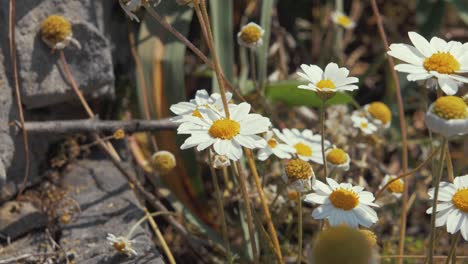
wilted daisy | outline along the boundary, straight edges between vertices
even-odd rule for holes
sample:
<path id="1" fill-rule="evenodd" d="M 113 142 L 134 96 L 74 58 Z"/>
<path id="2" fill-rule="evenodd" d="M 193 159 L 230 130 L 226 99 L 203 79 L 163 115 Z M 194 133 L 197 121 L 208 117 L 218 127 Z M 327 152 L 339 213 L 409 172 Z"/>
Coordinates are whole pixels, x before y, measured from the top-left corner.
<path id="1" fill-rule="evenodd" d="M 328 149 L 325 153 L 327 164 L 331 169 L 335 169 L 334 168 L 345 171 L 349 170 L 350 164 L 350 158 L 349 156 L 343 149 L 334 147 L 335 148 Z"/>
<path id="2" fill-rule="evenodd" d="M 459 231 L 465 240 L 468 241 L 468 175 L 464 175 L 455 178 L 453 183 L 445 182 L 441 182 L 439 186 L 438 201 L 441 202 L 437 204 L 436 226 L 439 227 L 445 225 L 447 226 L 447 232 L 454 234 Z M 432 200 L 434 197 L 434 188 L 431 188 L 428 193 Z M 432 215 L 432 207 L 425 212 Z"/>
<path id="3" fill-rule="evenodd" d="M 401 197 L 403 192 L 404 192 L 404 182 L 402 179 L 398 179 L 390 184 L 387 188 L 386 190 L 396 197 L 399 198 Z M 384 187 L 388 182 L 396 178 L 396 176 L 392 175 L 385 175 L 384 179 L 383 179 L 381 184 L 379 187 L 380 189 Z"/>
<path id="4" fill-rule="evenodd" d="M 349 226 L 341 225 L 340 226 L 332 227 L 320 232 L 314 242 L 312 253 L 312 264 L 342 264 L 346 263 L 359 264 L 368 264 L 375 263 L 374 254 L 374 249 L 364 233 L 358 229 L 347 227 Z"/>
<path id="5" fill-rule="evenodd" d="M 432 131 L 441 134 L 447 138 L 458 135 L 468 134 L 468 106 L 461 97 L 453 96 L 442 96 L 435 101 L 429 108 L 426 114 L 426 126 Z"/>
<path id="6" fill-rule="evenodd" d="M 184 124 L 185 126 L 183 131 L 178 128 L 178 134 L 192 134 L 185 141 L 180 149 L 187 149 L 197 146 L 197 150 L 201 151 L 211 146 L 218 155 L 225 155 L 232 160 L 239 160 L 242 154 L 242 146 L 250 149 L 259 148 L 264 148 L 267 143 L 263 138 L 256 134 L 267 132 L 271 124 L 269 119 L 258 114 L 248 114 L 251 108 L 250 104 L 244 102 L 238 105 L 232 105 L 230 108 L 230 118 L 226 118 L 224 112 L 219 112 L 209 108 L 198 109 L 202 118 L 191 116 L 188 117 Z"/>
<path id="7" fill-rule="evenodd" d="M 216 169 L 221 169 L 230 166 L 230 162 L 229 158 L 225 155 L 219 155 L 212 152 L 210 152 L 211 158 L 212 158 L 213 166 Z"/>
<path id="8" fill-rule="evenodd" d="M 257 24 L 253 22 L 250 22 L 242 27 L 240 31 L 237 35 L 238 44 L 249 48 L 255 48 L 262 45 L 263 43 L 263 36 L 265 31 Z"/>
<path id="9" fill-rule="evenodd" d="M 301 68 L 304 72 L 297 72 L 297 74 L 309 82 L 307 85 L 299 85 L 298 88 L 315 91 L 322 99 L 327 99 L 333 96 L 338 92 L 347 91 L 352 91 L 358 89 L 358 86 L 352 84 L 358 82 L 358 78 L 354 77 L 348 77 L 350 71 L 344 67 L 340 68 L 338 66 L 336 63 L 330 63 L 326 66 L 324 71 L 316 65 L 310 65 L 302 64 Z"/>
<path id="10" fill-rule="evenodd" d="M 185 121 L 185 117 L 192 116 L 202 118 L 199 109 L 204 108 L 211 108 L 217 111 L 223 111 L 223 104 L 221 96 L 219 93 L 213 93 L 210 96 L 206 90 L 198 90 L 196 93 L 195 98 L 190 100 L 189 102 L 180 102 L 176 104 L 171 105 L 170 110 L 178 116 L 172 118 L 171 121 L 178 123 L 182 123 Z M 228 92 L 225 94 L 227 101 L 231 100 L 232 94 Z"/>
<path id="11" fill-rule="evenodd" d="M 352 115 L 351 118 L 353 122 L 353 126 L 360 129 L 361 132 L 366 135 L 370 135 L 375 133 L 378 129 L 378 128 L 365 117 L 363 117 L 356 115 Z"/>
<path id="12" fill-rule="evenodd" d="M 295 153 L 295 149 L 292 147 L 286 144 L 280 142 L 275 136 L 273 131 L 268 131 L 265 135 L 265 139 L 267 143 L 266 147 L 259 150 L 257 156 L 258 159 L 262 161 L 266 160 L 269 156 L 273 154 L 279 158 L 282 159 L 288 159 L 292 157 L 291 153 Z"/>
<path id="13" fill-rule="evenodd" d="M 392 117 L 391 111 L 387 105 L 381 102 L 376 101 L 365 105 L 364 108 L 365 111 L 372 122 L 381 127 L 386 128 L 390 127 L 391 123 Z"/>
<path id="14" fill-rule="evenodd" d="M 162 150 L 153 154 L 151 158 L 151 164 L 154 169 L 158 172 L 164 174 L 165 174 L 169 172 L 176 167 L 176 159 L 174 155 L 170 152 L 168 151 Z"/>
<path id="15" fill-rule="evenodd" d="M 347 29 L 351 29 L 355 27 L 356 25 L 356 24 L 349 16 L 345 15 L 341 12 L 337 11 L 333 12 L 332 12 L 331 16 L 334 23 L 343 27 Z"/>
<path id="16" fill-rule="evenodd" d="M 307 162 L 303 160 L 299 159 L 290 159 L 285 168 L 285 172 L 283 178 L 284 181 L 288 183 L 288 187 L 296 191 L 301 192 L 305 192 L 310 191 L 315 183 L 315 175 L 312 166 Z"/>
<path id="17" fill-rule="evenodd" d="M 72 30 L 72 26 L 69 20 L 62 16 L 58 15 L 52 15 L 48 17 L 41 23 L 40 30 L 41 39 L 53 50 L 58 49 L 58 50 L 63 49 L 69 45 L 70 43 L 74 44 L 78 48 L 82 48 L 77 40 L 73 38 Z"/>
<path id="18" fill-rule="evenodd" d="M 378 205 L 373 202 L 375 198 L 371 192 L 363 191 L 364 187 L 358 186 L 353 186 L 349 183 L 341 183 L 339 184 L 334 180 L 330 178 L 326 178 L 328 185 L 318 180 L 313 187 L 315 193 L 307 194 L 304 200 L 306 202 L 318 204 L 321 205 L 315 209 L 312 214 L 312 217 L 316 219 L 328 219 L 331 226 L 336 226 L 341 224 L 345 224 L 354 227 L 362 226 L 369 227 L 378 221 L 377 213 L 371 207 L 378 207 Z"/>
<path id="19" fill-rule="evenodd" d="M 125 254 L 130 257 L 133 255 L 133 256 L 137 256 L 137 252 L 136 251 L 132 246 L 133 243 L 135 243 L 135 240 L 131 240 L 126 237 L 122 236 L 116 236 L 112 234 L 107 234 L 107 238 L 106 238 L 109 242 L 109 243 L 117 252 Z"/>
<path id="20" fill-rule="evenodd" d="M 414 47 L 406 44 L 394 44 L 390 45 L 390 50 L 388 54 L 407 63 L 395 65 L 395 70 L 402 72 L 409 73 L 407 77 L 409 81 L 425 80 L 431 78 L 437 78 L 440 88 L 448 95 L 452 95 L 456 93 L 461 83 L 468 83 L 468 78 L 458 74 L 468 72 L 468 56 L 465 56 L 466 52 L 466 46 L 459 42 L 453 41 L 448 42 L 437 37 L 433 37 L 429 42 L 422 36 L 415 32 L 409 32 L 408 35 Z"/>
<path id="21" fill-rule="evenodd" d="M 314 135 L 311 130 L 305 129 L 301 132 L 297 129 L 283 129 L 281 133 L 278 129 L 272 129 L 277 137 L 284 142 L 295 149 L 295 152 L 299 158 L 305 161 L 312 161 L 318 164 L 323 164 L 323 160 L 321 144 L 321 135 Z M 325 144 L 326 149 L 331 144 L 326 139 Z"/>

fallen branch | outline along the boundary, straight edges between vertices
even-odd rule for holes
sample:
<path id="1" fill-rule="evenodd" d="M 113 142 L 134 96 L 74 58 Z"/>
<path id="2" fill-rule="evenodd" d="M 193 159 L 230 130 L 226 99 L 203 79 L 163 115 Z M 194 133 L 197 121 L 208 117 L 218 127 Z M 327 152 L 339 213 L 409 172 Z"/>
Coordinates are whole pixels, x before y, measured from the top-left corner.
<path id="1" fill-rule="evenodd" d="M 31 133 L 40 133 L 63 134 L 75 133 L 92 132 L 110 132 L 112 133 L 119 129 L 121 129 L 128 133 L 147 131 L 174 130 L 178 125 L 168 119 L 156 120 L 132 120 L 126 121 L 104 120 L 96 120 L 87 119 L 83 120 L 70 120 L 48 121 L 44 121 L 24 122 L 24 129 Z M 19 130 L 22 130 L 21 122 L 15 121 L 15 124 Z"/>

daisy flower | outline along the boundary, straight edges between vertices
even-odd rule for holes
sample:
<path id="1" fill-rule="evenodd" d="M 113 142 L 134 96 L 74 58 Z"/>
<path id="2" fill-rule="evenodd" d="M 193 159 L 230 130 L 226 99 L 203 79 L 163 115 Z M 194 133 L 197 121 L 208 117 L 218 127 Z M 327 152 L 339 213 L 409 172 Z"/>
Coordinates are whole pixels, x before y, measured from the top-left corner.
<path id="1" fill-rule="evenodd" d="M 404 181 L 401 179 L 400 179 L 393 182 L 388 186 L 386 190 L 391 193 L 397 198 L 399 198 L 401 197 L 403 192 L 404 192 Z M 396 176 L 392 175 L 385 175 L 384 180 L 383 178 L 381 185 L 378 187 L 381 189 L 390 181 L 396 178 Z"/>
<path id="2" fill-rule="evenodd" d="M 354 77 L 348 77 L 349 71 L 345 67 L 339 68 L 336 63 L 330 63 L 326 66 L 324 71 L 316 65 L 310 65 L 302 64 L 301 68 L 304 72 L 297 72 L 298 75 L 309 82 L 307 85 L 299 85 L 298 88 L 309 90 L 316 92 L 318 96 L 325 100 L 334 96 L 336 92 L 348 91 L 352 91 L 358 89 L 358 86 L 352 84 L 358 82 L 358 78 Z"/>
<path id="3" fill-rule="evenodd" d="M 262 161 L 266 160 L 269 156 L 273 154 L 279 158 L 282 159 L 288 159 L 292 157 L 291 153 L 295 153 L 296 150 L 292 147 L 286 144 L 280 143 L 274 136 L 274 132 L 272 131 L 268 131 L 264 137 L 267 143 L 266 147 L 259 150 L 257 156 L 258 159 Z"/>
<path id="4" fill-rule="evenodd" d="M 41 38 L 47 46 L 54 50 L 56 49 L 60 50 L 65 48 L 71 43 L 80 49 L 82 47 L 77 40 L 73 38 L 72 30 L 72 26 L 69 20 L 63 16 L 57 15 L 51 15 L 41 22 L 40 31 Z"/>
<path id="5" fill-rule="evenodd" d="M 351 29 L 355 27 L 356 25 L 356 24 L 349 16 L 345 15 L 341 12 L 337 11 L 333 11 L 331 15 L 332 21 L 336 24 L 341 26 L 347 29 Z"/>
<path id="6" fill-rule="evenodd" d="M 284 142 L 295 149 L 295 154 L 301 159 L 305 161 L 312 161 L 318 164 L 323 164 L 322 150 L 321 145 L 321 135 L 314 135 L 310 129 L 306 129 L 301 132 L 296 129 L 283 129 L 281 133 L 278 129 L 272 129 L 277 137 Z M 325 147 L 330 146 L 330 142 L 325 139 Z"/>
<path id="7" fill-rule="evenodd" d="M 262 45 L 263 43 L 263 39 L 262 39 L 265 31 L 257 24 L 253 22 L 250 22 L 242 27 L 240 31 L 237 35 L 238 44 L 242 46 L 244 46 L 248 48 L 255 48 Z"/>
<path id="8" fill-rule="evenodd" d="M 135 243 L 135 240 L 131 240 L 126 237 L 122 236 L 116 236 L 112 234 L 107 234 L 107 239 L 109 243 L 117 252 L 125 254 L 129 257 L 133 256 L 137 256 L 137 252 L 136 251 L 132 246 L 133 243 Z"/>
<path id="9" fill-rule="evenodd" d="M 445 94 L 450 95 L 456 94 L 461 83 L 468 83 L 468 78 L 458 74 L 468 72 L 468 61 L 467 50 L 468 44 L 464 44 L 454 41 L 447 42 L 437 37 L 433 37 L 429 42 L 422 36 L 415 32 L 409 32 L 408 34 L 413 46 L 405 44 L 394 44 L 390 45 L 389 55 L 405 62 L 404 64 L 395 65 L 395 70 L 406 73 L 408 73 L 407 79 L 410 81 L 424 80 L 432 78 L 436 78 L 440 87 Z"/>
<path id="10" fill-rule="evenodd" d="M 365 105 L 364 108 L 365 111 L 372 122 L 381 127 L 386 128 L 390 127 L 392 116 L 391 112 L 388 106 L 385 104 L 381 102 L 376 101 Z"/>
<path id="11" fill-rule="evenodd" d="M 170 152 L 165 150 L 161 150 L 153 154 L 151 158 L 151 164 L 154 169 L 158 172 L 162 174 L 166 174 L 173 170 L 176 166 L 177 164 L 175 156 Z"/>
<path id="12" fill-rule="evenodd" d="M 310 191 L 315 183 L 315 175 L 311 165 L 307 162 L 303 160 L 299 159 L 291 159 L 285 167 L 285 172 L 283 175 L 283 180 L 288 183 L 288 187 L 298 192 L 306 192 Z"/>
<path id="13" fill-rule="evenodd" d="M 242 152 L 242 146 L 250 149 L 259 148 L 263 148 L 268 144 L 262 137 L 256 135 L 268 131 L 271 124 L 269 119 L 258 114 L 249 114 L 251 108 L 250 104 L 244 102 L 238 105 L 232 105 L 230 108 L 230 118 L 226 118 L 224 112 L 219 112 L 209 108 L 198 109 L 202 118 L 192 116 L 188 116 L 184 124 L 186 124 L 183 130 L 178 129 L 178 134 L 191 134 L 191 136 L 185 140 L 181 147 L 182 150 L 194 147 L 196 146 L 199 152 L 211 146 L 217 154 L 226 156 L 232 160 L 237 160 L 241 158 Z"/>
<path id="14" fill-rule="evenodd" d="M 363 134 L 368 135 L 374 134 L 377 130 L 378 128 L 367 119 L 367 118 L 356 115 L 352 115 L 351 118 L 353 122 L 353 126 L 360 129 Z"/>
<path id="15" fill-rule="evenodd" d="M 369 227 L 378 221 L 377 213 L 371 207 L 378 207 L 378 205 L 373 202 L 375 198 L 371 192 L 363 191 L 364 187 L 358 186 L 353 186 L 349 183 L 343 183 L 339 184 L 334 180 L 330 178 L 326 178 L 328 185 L 318 180 L 313 187 L 315 193 L 307 194 L 304 200 L 306 202 L 320 204 L 312 213 L 312 217 L 315 219 L 328 219 L 331 226 L 336 226 L 341 224 L 345 224 L 354 227 L 362 226 Z"/>
<path id="16" fill-rule="evenodd" d="M 446 224 L 448 233 L 454 234 L 459 231 L 465 240 L 468 241 L 468 175 L 464 175 L 455 178 L 453 183 L 445 182 L 441 182 L 439 186 L 438 203 L 437 207 L 436 224 L 437 228 Z M 432 200 L 434 197 L 434 188 L 431 188 L 428 193 Z M 432 207 L 425 212 L 428 214 L 432 214 Z"/>
<path id="17" fill-rule="evenodd" d="M 462 98 L 455 96 L 442 96 L 435 101 L 429 108 L 426 114 L 426 126 L 432 131 L 441 134 L 447 138 L 458 135 L 468 134 L 468 106 Z"/>
<path id="18" fill-rule="evenodd" d="M 180 102 L 176 104 L 171 105 L 170 110 L 178 116 L 172 118 L 171 121 L 178 123 L 182 123 L 185 121 L 185 117 L 192 116 L 200 118 L 202 117 L 199 111 L 200 108 L 211 108 L 218 111 L 223 111 L 223 104 L 221 96 L 219 93 L 213 93 L 210 96 L 206 90 L 198 90 L 196 93 L 195 98 L 190 100 L 189 102 Z M 232 93 L 226 92 L 226 100 L 230 101 L 232 97 Z"/>
<path id="19" fill-rule="evenodd" d="M 345 171 L 349 170 L 350 164 L 350 158 L 349 156 L 343 149 L 334 147 L 330 149 L 328 149 L 325 153 L 326 158 L 327 162 L 327 165 L 332 169 L 336 168 L 337 169 Z"/>

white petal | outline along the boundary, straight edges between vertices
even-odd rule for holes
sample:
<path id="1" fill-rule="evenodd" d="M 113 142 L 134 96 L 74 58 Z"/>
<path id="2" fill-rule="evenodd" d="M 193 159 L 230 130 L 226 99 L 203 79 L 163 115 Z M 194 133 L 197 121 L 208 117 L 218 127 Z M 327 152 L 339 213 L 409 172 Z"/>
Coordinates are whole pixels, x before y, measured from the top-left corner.
<path id="1" fill-rule="evenodd" d="M 409 32 L 408 34 L 411 41 L 417 50 L 426 57 L 430 57 L 435 51 L 427 40 L 416 32 Z"/>
<path id="2" fill-rule="evenodd" d="M 448 95 L 452 95 L 456 94 L 458 90 L 459 82 L 455 80 L 448 78 L 438 78 L 438 82 L 440 87 L 444 93 Z"/>
<path id="3" fill-rule="evenodd" d="M 317 180 L 313 188 L 315 192 L 319 193 L 317 194 L 327 195 L 331 194 L 332 190 L 329 186 L 318 180 Z"/>
<path id="4" fill-rule="evenodd" d="M 463 214 L 458 210 L 452 210 L 447 219 L 447 232 L 451 233 L 452 234 L 456 233 L 460 228 L 461 226 Z"/>
<path id="5" fill-rule="evenodd" d="M 425 80 L 430 78 L 434 76 L 433 75 L 429 73 L 422 73 L 418 74 L 408 74 L 407 77 L 408 81 L 412 81 Z"/>
<path id="6" fill-rule="evenodd" d="M 387 52 L 389 55 L 402 61 L 412 64 L 422 66 L 424 60 L 424 56 L 414 47 L 406 44 L 391 44 L 390 47 L 390 51 Z"/>
<path id="7" fill-rule="evenodd" d="M 266 149 L 260 149 L 257 154 L 257 159 L 261 161 L 265 161 L 272 153 L 270 149 L 268 148 L 264 148 Z"/>
<path id="8" fill-rule="evenodd" d="M 454 182 L 455 186 L 459 189 L 468 188 L 468 175 L 463 175 L 465 176 L 461 176 L 455 177 Z"/>
<path id="9" fill-rule="evenodd" d="M 465 241 L 468 241 L 468 215 L 466 214 L 464 214 L 464 216 L 462 220 L 460 221 L 462 221 L 462 225 L 460 231 Z"/>
<path id="10" fill-rule="evenodd" d="M 334 179 L 330 178 L 327 177 L 326 180 L 329 186 L 334 190 L 340 187 L 339 185 Z"/>
<path id="11" fill-rule="evenodd" d="M 339 74 L 339 68 L 337 64 L 335 63 L 329 63 L 326 67 L 323 74 L 324 78 L 324 79 L 328 79 L 332 80 L 334 77 L 335 76 Z"/>
<path id="12" fill-rule="evenodd" d="M 250 104 L 244 102 L 237 105 L 237 107 L 232 111 L 231 115 L 231 119 L 241 122 L 243 119 L 247 117 L 249 112 L 250 112 L 251 107 Z"/>
<path id="13" fill-rule="evenodd" d="M 196 106 L 192 103 L 186 102 L 182 102 L 175 104 L 171 105 L 170 110 L 175 114 L 179 115 L 184 114 L 191 113 L 195 110 Z"/>
<path id="14" fill-rule="evenodd" d="M 437 37 L 433 37 L 430 41 L 431 46 L 437 51 L 443 52 L 447 52 L 449 48 L 449 46 L 446 41 L 442 39 Z"/>
<path id="15" fill-rule="evenodd" d="M 427 73 L 427 70 L 420 66 L 418 66 L 410 64 L 399 64 L 395 66 L 395 70 L 401 72 L 417 74 Z"/>
<path id="16" fill-rule="evenodd" d="M 246 118 L 245 117 L 241 123 L 240 122 L 241 129 L 240 133 L 243 135 L 250 135 L 262 133 L 268 131 L 269 127 L 271 123 L 269 119 L 258 114 L 248 114 Z"/>
<path id="17" fill-rule="evenodd" d="M 309 193 L 311 194 L 307 194 L 304 199 L 305 202 L 317 204 L 324 204 L 328 200 L 328 196 L 321 195 L 314 193 Z"/>

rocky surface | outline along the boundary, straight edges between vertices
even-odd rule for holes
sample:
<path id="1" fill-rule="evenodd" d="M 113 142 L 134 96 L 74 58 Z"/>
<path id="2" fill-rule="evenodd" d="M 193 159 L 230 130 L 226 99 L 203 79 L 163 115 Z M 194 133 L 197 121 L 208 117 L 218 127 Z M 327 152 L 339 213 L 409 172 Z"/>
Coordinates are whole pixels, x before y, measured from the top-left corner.
<path id="1" fill-rule="evenodd" d="M 81 205 L 81 214 L 77 220 L 63 227 L 60 243 L 65 250 L 76 252 L 77 263 L 164 263 L 163 258 L 155 248 L 147 230 L 141 227 L 136 230 L 132 238 L 136 239 L 135 249 L 138 253 L 137 257 L 129 258 L 124 255 L 116 253 L 106 240 L 106 234 L 111 233 L 117 236 L 126 235 L 134 224 L 144 215 L 134 194 L 123 175 L 108 161 L 93 161 L 89 160 L 77 163 L 73 170 L 66 174 L 63 179 L 64 188 L 70 187 L 72 197 Z M 146 222 L 142 227 L 147 227 Z"/>
<path id="2" fill-rule="evenodd" d="M 4 204 L 0 207 L 0 234 L 8 239 L 13 240 L 36 229 L 43 229 L 47 224 L 47 216 L 29 202 L 23 202 L 11 201 Z"/>

